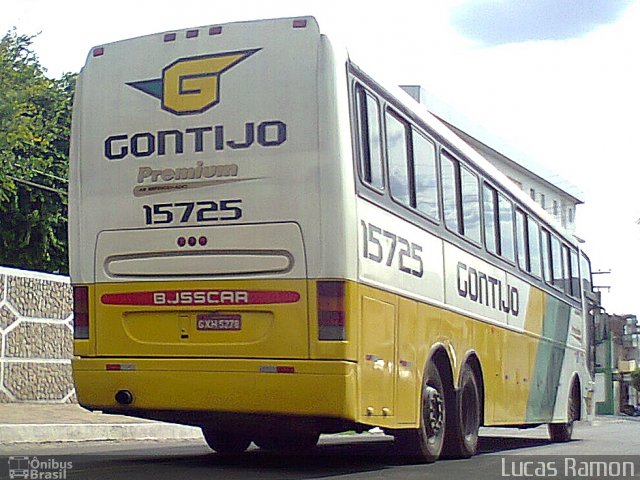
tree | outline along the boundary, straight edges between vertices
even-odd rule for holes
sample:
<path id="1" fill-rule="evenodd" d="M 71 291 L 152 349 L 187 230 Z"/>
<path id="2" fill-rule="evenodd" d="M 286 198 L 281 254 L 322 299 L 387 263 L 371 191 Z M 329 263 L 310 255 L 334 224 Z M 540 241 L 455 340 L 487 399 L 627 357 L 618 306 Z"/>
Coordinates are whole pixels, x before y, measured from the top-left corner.
<path id="1" fill-rule="evenodd" d="M 640 392 L 640 368 L 637 368 L 636 370 L 631 373 L 631 385 L 636 391 Z"/>
<path id="2" fill-rule="evenodd" d="M 72 101 L 76 75 L 68 74 L 59 79 L 49 79 L 31 48 L 33 37 L 17 34 L 14 28 L 0 40 L 0 265 L 62 273 L 68 273 L 67 248 L 67 197 L 68 157 Z"/>

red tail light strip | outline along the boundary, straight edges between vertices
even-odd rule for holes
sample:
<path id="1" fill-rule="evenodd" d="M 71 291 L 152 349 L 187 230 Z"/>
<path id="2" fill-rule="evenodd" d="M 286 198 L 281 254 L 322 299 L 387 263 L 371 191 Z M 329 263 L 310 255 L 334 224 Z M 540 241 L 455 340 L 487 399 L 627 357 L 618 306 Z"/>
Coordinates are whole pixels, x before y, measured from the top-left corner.
<path id="1" fill-rule="evenodd" d="M 317 284 L 317 304 L 318 326 L 318 339 L 325 341 L 337 340 L 338 341 L 346 340 L 345 289 L 345 283 L 342 281 L 319 281 Z"/>
<path id="2" fill-rule="evenodd" d="M 219 290 L 203 289 L 201 290 L 174 290 L 152 291 L 105 294 L 101 298 L 102 303 L 106 305 L 129 305 L 152 306 L 186 306 L 209 305 L 253 305 L 297 303 L 300 299 L 300 293 L 292 291 L 257 291 L 235 290 Z"/>
<path id="3" fill-rule="evenodd" d="M 89 300 L 88 287 L 84 286 L 75 286 L 73 287 L 74 329 L 74 339 L 89 339 Z"/>

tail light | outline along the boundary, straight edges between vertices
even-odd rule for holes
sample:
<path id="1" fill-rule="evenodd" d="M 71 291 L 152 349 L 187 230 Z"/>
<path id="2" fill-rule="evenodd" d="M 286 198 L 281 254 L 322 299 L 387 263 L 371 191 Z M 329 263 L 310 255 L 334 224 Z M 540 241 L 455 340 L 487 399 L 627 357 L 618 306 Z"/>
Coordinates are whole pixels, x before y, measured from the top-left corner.
<path id="1" fill-rule="evenodd" d="M 89 339 L 89 316 L 88 293 L 88 287 L 84 286 L 74 286 L 73 289 L 74 313 L 74 339 Z"/>
<path id="2" fill-rule="evenodd" d="M 318 325 L 318 336 L 319 340 L 346 340 L 345 289 L 345 283 L 341 281 L 319 281 L 317 284 L 317 303 Z"/>

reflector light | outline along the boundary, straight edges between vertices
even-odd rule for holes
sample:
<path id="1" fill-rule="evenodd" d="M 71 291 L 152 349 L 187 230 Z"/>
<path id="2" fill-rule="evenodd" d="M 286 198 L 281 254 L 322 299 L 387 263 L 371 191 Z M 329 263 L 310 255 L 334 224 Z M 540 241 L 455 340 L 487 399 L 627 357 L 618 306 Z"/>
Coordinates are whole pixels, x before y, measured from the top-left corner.
<path id="1" fill-rule="evenodd" d="M 318 336 L 319 340 L 346 340 L 345 303 L 345 283 L 341 281 L 319 281 L 317 284 L 317 304 L 318 326 Z"/>
<path id="2" fill-rule="evenodd" d="M 197 242 L 196 238 L 192 236 L 193 237 L 189 237 L 188 242 L 189 246 L 195 246 Z"/>
<path id="3" fill-rule="evenodd" d="M 177 245 L 180 247 L 184 247 L 186 245 L 186 241 L 187 242 L 185 237 L 179 237 L 177 240 Z"/>
<path id="4" fill-rule="evenodd" d="M 277 366 L 276 369 L 277 373 L 286 373 L 290 374 L 295 373 L 295 371 L 294 367 L 284 366 Z"/>
<path id="5" fill-rule="evenodd" d="M 305 19 L 296 19 L 294 20 L 293 21 L 293 28 L 306 28 L 307 24 L 307 20 Z"/>
<path id="6" fill-rule="evenodd" d="M 220 35 L 222 32 L 222 27 L 220 26 L 209 27 L 209 35 L 213 36 L 214 35 Z"/>
<path id="7" fill-rule="evenodd" d="M 295 368 L 291 366 L 261 366 L 260 369 L 260 373 L 278 373 L 291 374 L 295 373 Z"/>
<path id="8" fill-rule="evenodd" d="M 104 48 L 102 47 L 98 47 L 93 50 L 93 57 L 98 57 L 103 55 L 104 53 Z"/>
<path id="9" fill-rule="evenodd" d="M 199 236 L 198 242 L 200 246 L 206 246 L 208 242 L 208 241 L 207 237 L 203 236 L 201 236 L 200 238 Z"/>
<path id="10" fill-rule="evenodd" d="M 136 365 L 134 364 L 107 364 L 105 365 L 106 371 L 132 371 L 136 370 Z"/>
<path id="11" fill-rule="evenodd" d="M 88 287 L 84 286 L 73 286 L 73 293 L 74 317 L 74 339 L 89 339 L 89 317 L 88 294 Z"/>
<path id="12" fill-rule="evenodd" d="M 176 40 L 176 33 L 166 33 L 164 36 L 164 42 L 171 42 Z"/>
<path id="13" fill-rule="evenodd" d="M 190 30 L 186 32 L 186 38 L 194 38 L 198 37 L 199 33 L 199 31 L 197 30 Z"/>

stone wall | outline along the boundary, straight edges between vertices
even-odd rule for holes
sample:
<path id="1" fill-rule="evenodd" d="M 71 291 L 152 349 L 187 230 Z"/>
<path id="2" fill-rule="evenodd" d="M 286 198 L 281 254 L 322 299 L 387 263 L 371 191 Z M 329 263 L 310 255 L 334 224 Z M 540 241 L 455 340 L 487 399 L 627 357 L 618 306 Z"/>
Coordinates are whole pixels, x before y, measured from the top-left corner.
<path id="1" fill-rule="evenodd" d="M 75 401 L 71 369 L 72 343 L 73 339 L 72 290 L 67 277 L 0 267 L 0 403 L 17 402 L 52 402 L 59 403 Z"/>

